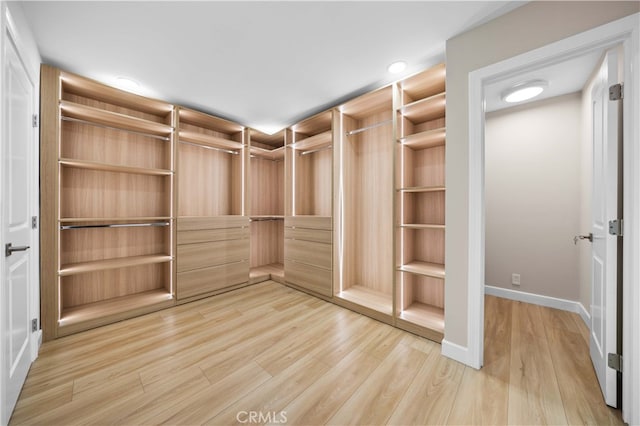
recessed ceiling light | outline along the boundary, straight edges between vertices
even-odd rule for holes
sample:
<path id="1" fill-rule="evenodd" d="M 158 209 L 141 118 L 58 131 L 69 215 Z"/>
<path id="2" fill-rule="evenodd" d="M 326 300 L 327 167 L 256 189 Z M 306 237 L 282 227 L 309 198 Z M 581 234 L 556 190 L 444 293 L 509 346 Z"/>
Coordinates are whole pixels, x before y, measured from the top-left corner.
<path id="1" fill-rule="evenodd" d="M 136 81 L 130 78 L 121 76 L 114 78 L 114 82 L 117 87 L 126 91 L 135 92 L 140 90 L 140 84 Z"/>
<path id="2" fill-rule="evenodd" d="M 401 72 L 405 70 L 407 66 L 407 63 L 403 61 L 396 61 L 388 66 L 388 72 L 394 74 L 400 73 Z"/>
<path id="3" fill-rule="evenodd" d="M 505 102 L 512 103 L 520 102 L 531 99 L 541 94 L 548 85 L 547 81 L 539 80 L 536 80 L 518 84 L 507 90 L 502 93 L 502 98 Z"/>

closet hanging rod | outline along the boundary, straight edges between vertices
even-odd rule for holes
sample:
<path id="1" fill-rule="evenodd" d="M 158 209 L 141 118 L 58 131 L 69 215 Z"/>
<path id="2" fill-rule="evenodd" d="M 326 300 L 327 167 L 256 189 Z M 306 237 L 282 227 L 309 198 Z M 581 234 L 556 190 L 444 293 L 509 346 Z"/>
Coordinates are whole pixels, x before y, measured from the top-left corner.
<path id="1" fill-rule="evenodd" d="M 82 229 L 101 228 L 115 228 L 138 227 L 153 227 L 168 226 L 171 224 L 168 222 L 150 222 L 148 223 L 134 223 L 112 224 L 83 225 L 64 225 L 60 226 L 60 230 Z"/>
<path id="2" fill-rule="evenodd" d="M 332 144 L 328 146 L 316 149 L 305 151 L 300 152 L 299 155 L 306 155 L 322 151 L 327 150 L 332 148 Z"/>
<path id="3" fill-rule="evenodd" d="M 205 145 L 180 140 L 179 142 L 183 144 L 186 144 L 206 149 L 214 150 L 218 151 L 235 155 L 239 155 L 239 153 L 240 152 L 231 150 Z"/>
<path id="4" fill-rule="evenodd" d="M 389 119 L 389 120 L 384 121 L 374 124 L 357 129 L 346 132 L 346 135 L 349 136 L 363 132 L 369 130 L 389 124 L 393 123 L 393 119 Z"/>
<path id="5" fill-rule="evenodd" d="M 171 137 L 155 135 L 137 131 L 125 129 L 120 128 L 96 123 L 86 120 L 78 119 L 70 117 L 61 116 L 61 120 L 71 122 L 75 122 L 90 125 L 96 127 L 103 128 L 111 130 L 115 130 L 143 136 L 160 140 L 169 141 Z"/>
<path id="6" fill-rule="evenodd" d="M 273 217 L 271 218 L 254 218 L 250 219 L 250 222 L 269 221 L 281 221 L 285 219 L 283 218 L 277 218 Z"/>

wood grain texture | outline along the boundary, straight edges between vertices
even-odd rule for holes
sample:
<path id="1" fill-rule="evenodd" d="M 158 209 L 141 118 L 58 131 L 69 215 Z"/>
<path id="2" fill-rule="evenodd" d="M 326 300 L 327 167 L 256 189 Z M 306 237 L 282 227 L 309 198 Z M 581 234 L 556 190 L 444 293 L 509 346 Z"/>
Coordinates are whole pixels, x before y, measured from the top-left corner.
<path id="1" fill-rule="evenodd" d="M 532 364 L 548 357 L 553 366 L 550 372 L 525 371 L 546 382 L 556 381 L 560 386 L 560 406 L 571 424 L 622 424 L 618 410 L 609 409 L 599 398 L 599 388 L 588 360 L 588 347 L 580 335 L 559 327 L 548 328 L 543 324 L 558 313 L 545 308 L 526 306 L 527 314 L 512 301 L 486 296 L 485 366 L 478 371 L 441 357 L 439 345 L 273 282 L 267 282 L 45 343 L 30 371 L 10 424 L 176 424 L 234 424 L 240 411 L 286 412 L 288 424 L 541 424 L 536 412 L 527 417 L 510 402 L 531 386 L 513 387 L 514 381 L 522 384 L 520 368 L 511 369 L 512 355 L 527 351 Z M 530 393 L 528 405 L 533 411 L 548 402 L 549 395 Z M 525 318 L 541 320 L 542 339 L 532 327 L 524 326 Z"/>
<path id="2" fill-rule="evenodd" d="M 331 270 L 332 262 L 332 245 L 310 241 L 287 239 L 285 239 L 285 250 L 284 254 L 286 260 L 292 260 L 296 262 L 315 266 L 329 270 Z"/>
<path id="3" fill-rule="evenodd" d="M 318 230 L 332 230 L 332 218 L 329 216 L 326 217 L 298 215 L 299 216 L 285 216 L 285 227 L 292 228 L 298 228 Z"/>
<path id="4" fill-rule="evenodd" d="M 59 149 L 58 136 L 60 132 L 60 123 L 58 103 L 59 89 L 59 70 L 47 65 L 41 65 L 40 115 L 41 119 L 40 134 L 40 251 L 49 255 L 41 256 L 40 273 L 41 321 L 44 342 L 57 337 L 57 322 L 59 317 L 58 284 L 59 255 L 58 250 L 59 241 L 58 208 L 59 181 L 58 162 Z"/>
<path id="5" fill-rule="evenodd" d="M 180 217 L 177 221 L 177 229 L 179 232 L 184 231 L 194 231 L 220 229 L 247 227 L 249 226 L 249 218 L 247 217 L 230 215 L 230 216 L 197 217 Z"/>
<path id="6" fill-rule="evenodd" d="M 284 162 L 255 157 L 250 159 L 249 171 L 250 215 L 284 215 Z"/>
<path id="7" fill-rule="evenodd" d="M 285 258 L 284 268 L 285 266 L 285 281 L 293 284 L 315 293 L 330 297 L 333 293 L 332 286 L 332 270 L 293 261 Z"/>
<path id="8" fill-rule="evenodd" d="M 202 294 L 219 290 L 224 288 L 243 283 L 248 281 L 249 277 L 249 262 L 247 260 L 230 263 L 178 273 L 176 285 L 176 296 L 178 300 L 187 298 Z"/>
<path id="9" fill-rule="evenodd" d="M 251 268 L 276 263 L 283 263 L 284 259 L 284 220 L 262 220 L 260 221 L 252 221 L 250 227 L 250 252 Z"/>
<path id="10" fill-rule="evenodd" d="M 211 267 L 234 262 L 238 262 L 249 259 L 249 241 L 246 239 L 239 239 L 235 240 L 219 241 L 191 244 L 177 246 L 177 273 L 203 268 Z"/>
<path id="11" fill-rule="evenodd" d="M 321 243 L 328 244 L 332 244 L 332 232 L 328 230 L 320 229 L 298 228 L 285 227 L 284 231 L 284 235 L 285 239 L 290 239 L 308 241 Z"/>

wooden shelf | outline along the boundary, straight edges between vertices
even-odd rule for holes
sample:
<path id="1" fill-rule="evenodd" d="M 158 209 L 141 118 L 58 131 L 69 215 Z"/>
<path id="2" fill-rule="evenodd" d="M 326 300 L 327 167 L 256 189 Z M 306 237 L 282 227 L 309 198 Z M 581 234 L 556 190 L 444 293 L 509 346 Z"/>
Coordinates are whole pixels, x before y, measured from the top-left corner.
<path id="1" fill-rule="evenodd" d="M 445 225 L 441 224 L 401 224 L 400 226 L 401 228 L 412 229 L 440 229 L 444 230 L 445 229 Z"/>
<path id="2" fill-rule="evenodd" d="M 392 110 L 392 86 L 385 86 L 385 87 L 356 98 L 342 105 L 342 113 L 356 119 L 361 119 L 376 113 L 383 111 Z"/>
<path id="3" fill-rule="evenodd" d="M 63 166 L 82 169 L 114 172 L 149 175 L 168 176 L 174 173 L 170 170 L 150 168 L 143 168 L 139 167 L 125 166 L 114 164 L 90 161 L 62 158 L 58 161 Z"/>
<path id="4" fill-rule="evenodd" d="M 444 309 L 418 302 L 414 302 L 399 314 L 399 318 L 411 323 L 442 333 L 444 332 Z"/>
<path id="5" fill-rule="evenodd" d="M 400 139 L 400 143 L 415 150 L 425 149 L 445 145 L 446 139 L 446 130 L 445 127 L 412 134 Z"/>
<path id="6" fill-rule="evenodd" d="M 401 85 L 402 90 L 413 99 L 417 99 L 427 97 L 431 95 L 445 91 L 446 75 L 446 69 L 445 64 L 440 64 L 429 69 L 429 70 L 418 73 L 405 79 Z"/>
<path id="7" fill-rule="evenodd" d="M 169 137 L 173 131 L 172 127 L 164 124 L 122 114 L 63 100 L 59 102 L 62 116 L 95 124 L 110 127 L 151 135 Z"/>
<path id="8" fill-rule="evenodd" d="M 62 265 L 59 271 L 59 276 L 66 276 L 84 273 L 111 269 L 124 268 L 150 264 L 169 262 L 173 258 L 169 255 L 159 254 L 161 255 L 155 255 L 137 256 L 109 259 L 87 262 Z"/>
<path id="9" fill-rule="evenodd" d="M 164 102 L 148 98 L 107 86 L 90 79 L 66 72 L 60 72 L 60 78 L 64 92 L 99 100 L 139 111 L 145 112 L 160 116 L 165 116 L 171 113 L 173 106 Z"/>
<path id="10" fill-rule="evenodd" d="M 89 222 L 102 223 L 132 223 L 143 222 L 164 221 L 168 221 L 173 218 L 166 216 L 155 216 L 151 217 L 97 217 L 75 218 L 59 218 L 59 224 L 85 223 Z"/>
<path id="11" fill-rule="evenodd" d="M 119 318 L 113 318 L 122 316 L 123 320 L 131 315 L 121 315 L 136 310 L 146 310 L 157 305 L 157 308 L 173 306 L 173 297 L 166 289 L 159 289 L 150 291 L 109 299 L 102 301 L 63 309 L 60 317 L 59 324 L 60 327 L 70 327 L 77 324 L 96 321 L 100 324 L 114 321 Z"/>
<path id="12" fill-rule="evenodd" d="M 446 93 L 441 93 L 436 95 L 413 102 L 402 107 L 399 110 L 402 115 L 413 122 L 424 122 L 444 117 L 445 116 L 446 98 Z"/>
<path id="13" fill-rule="evenodd" d="M 251 214 L 250 219 L 278 219 L 276 220 L 284 219 L 284 215 L 252 215 Z"/>
<path id="14" fill-rule="evenodd" d="M 181 123 L 189 124 L 227 134 L 236 134 L 243 131 L 244 127 L 236 123 L 201 112 L 182 107 L 178 107 L 178 112 L 179 118 Z"/>
<path id="15" fill-rule="evenodd" d="M 392 297 L 393 296 L 378 292 L 360 285 L 353 285 L 346 289 L 345 289 L 336 295 L 338 297 L 351 302 L 368 308 L 388 315 L 392 315 Z"/>
<path id="16" fill-rule="evenodd" d="M 284 146 L 272 149 L 268 149 L 259 147 L 252 146 L 250 149 L 250 154 L 256 156 L 263 158 L 272 160 L 276 160 L 284 158 L 285 153 Z"/>
<path id="17" fill-rule="evenodd" d="M 309 150 L 321 148 L 331 145 L 332 141 L 332 131 L 326 131 L 313 136 L 312 136 L 290 145 L 288 146 L 295 150 Z"/>
<path id="18" fill-rule="evenodd" d="M 397 189 L 397 191 L 407 193 L 414 193 L 437 192 L 442 192 L 446 190 L 446 187 L 442 186 L 422 186 L 418 187 L 411 187 L 401 188 Z"/>
<path id="19" fill-rule="evenodd" d="M 284 265 L 281 263 L 273 263 L 271 264 L 263 265 L 251 268 L 250 269 L 250 278 L 258 278 L 256 277 L 275 275 L 283 277 L 284 275 Z"/>
<path id="20" fill-rule="evenodd" d="M 424 262 L 420 261 L 412 261 L 401 266 L 397 269 L 400 271 L 418 274 L 432 277 L 437 278 L 445 278 L 445 269 L 444 265 L 440 264 Z"/>
<path id="21" fill-rule="evenodd" d="M 179 132 L 179 140 L 183 142 L 187 142 L 210 147 L 231 150 L 240 150 L 244 147 L 242 143 L 219 137 L 191 131 L 181 130 Z"/>

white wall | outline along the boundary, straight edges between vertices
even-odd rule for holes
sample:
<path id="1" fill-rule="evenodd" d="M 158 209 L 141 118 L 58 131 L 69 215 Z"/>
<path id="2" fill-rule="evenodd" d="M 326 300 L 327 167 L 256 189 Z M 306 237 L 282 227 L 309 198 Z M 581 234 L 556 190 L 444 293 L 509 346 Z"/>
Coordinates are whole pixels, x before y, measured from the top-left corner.
<path id="1" fill-rule="evenodd" d="M 485 132 L 485 202 L 486 209 L 485 284 L 540 295 L 576 301 L 580 298 L 580 280 L 578 264 L 578 246 L 573 244 L 573 235 L 589 233 L 589 228 L 580 229 L 581 197 L 582 106 L 581 93 L 577 92 L 506 109 L 487 114 Z M 511 273 L 521 274 L 521 286 L 511 285 Z M 579 242 L 580 247 L 589 246 L 589 242 Z"/>

